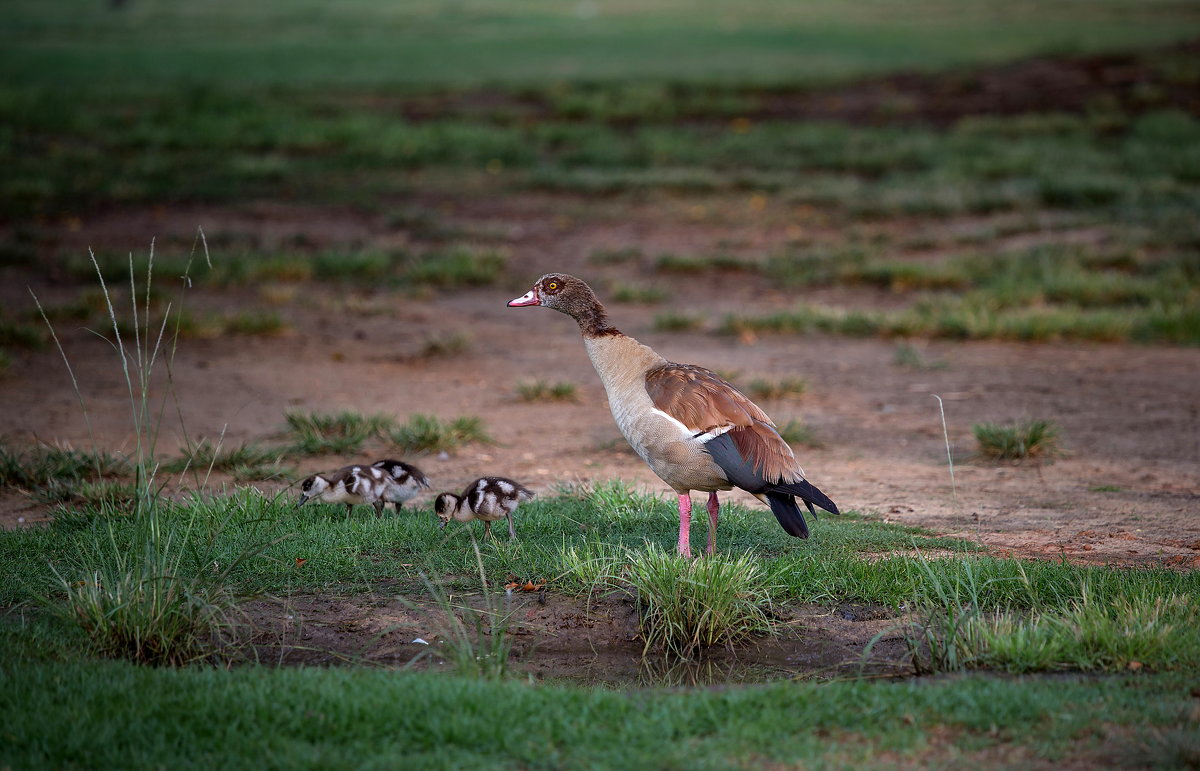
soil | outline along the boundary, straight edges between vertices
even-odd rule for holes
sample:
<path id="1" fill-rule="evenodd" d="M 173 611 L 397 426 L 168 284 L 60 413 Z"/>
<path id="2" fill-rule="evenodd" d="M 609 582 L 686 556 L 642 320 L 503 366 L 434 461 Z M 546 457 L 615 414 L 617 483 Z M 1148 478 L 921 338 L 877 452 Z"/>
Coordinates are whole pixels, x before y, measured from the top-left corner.
<path id="1" fill-rule="evenodd" d="M 912 674 L 900 618 L 888 608 L 847 605 L 832 609 L 815 606 L 789 607 L 777 621 L 779 636 L 749 638 L 733 648 L 712 648 L 693 661 L 645 653 L 638 635 L 638 612 L 631 598 L 617 594 L 580 599 L 518 591 L 507 594 L 496 611 L 509 620 L 508 633 L 513 643 L 509 669 L 524 678 L 615 686 L 691 686 L 797 678 L 825 678 L 850 675 L 885 677 Z M 438 670 L 452 668 L 446 641 L 455 639 L 437 605 L 419 604 L 383 591 L 364 596 L 308 596 L 256 601 L 245 608 L 257 633 L 252 647 L 257 661 L 287 666 L 347 663 Z M 481 598 L 454 596 L 453 604 L 482 608 Z M 878 636 L 868 655 L 863 651 Z"/>

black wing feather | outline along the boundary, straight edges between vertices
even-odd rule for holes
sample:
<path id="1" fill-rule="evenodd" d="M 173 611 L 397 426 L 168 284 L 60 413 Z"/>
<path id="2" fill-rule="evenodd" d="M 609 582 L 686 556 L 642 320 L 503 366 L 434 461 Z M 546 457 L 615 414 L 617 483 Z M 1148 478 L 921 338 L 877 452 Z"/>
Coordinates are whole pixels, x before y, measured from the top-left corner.
<path id="1" fill-rule="evenodd" d="M 807 538 L 809 533 L 803 514 L 796 504 L 794 496 L 799 497 L 816 518 L 815 505 L 833 514 L 839 514 L 836 504 L 814 485 L 806 480 L 786 483 L 766 480 L 740 452 L 729 434 L 724 434 L 706 442 L 705 448 L 733 485 L 756 495 L 763 495 L 785 532 L 796 537 Z"/>

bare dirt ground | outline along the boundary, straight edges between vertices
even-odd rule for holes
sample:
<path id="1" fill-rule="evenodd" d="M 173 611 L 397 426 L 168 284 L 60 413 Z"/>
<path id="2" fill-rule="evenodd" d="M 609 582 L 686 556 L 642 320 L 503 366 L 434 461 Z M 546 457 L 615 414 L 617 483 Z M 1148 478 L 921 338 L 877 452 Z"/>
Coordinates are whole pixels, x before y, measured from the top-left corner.
<path id="1" fill-rule="evenodd" d="M 469 447 L 454 456 L 416 458 L 438 489 L 458 489 L 480 474 L 506 474 L 545 492 L 558 483 L 624 478 L 654 490 L 667 490 L 620 440 L 573 322 L 557 312 L 504 306 L 547 270 L 568 271 L 587 278 L 604 298 L 613 282 L 660 285 L 669 293 L 662 306 L 608 304 L 613 322 L 673 360 L 704 365 L 741 378 L 802 376 L 810 387 L 801 398 L 763 403 L 778 423 L 798 417 L 813 427 L 824 446 L 797 450 L 810 477 L 843 507 L 978 540 L 999 553 L 1113 563 L 1200 567 L 1200 350 L 1099 344 L 929 343 L 920 347 L 927 360 L 946 362 L 945 369 L 914 371 L 893 365 L 895 341 L 819 336 L 736 338 L 697 332 L 655 333 L 652 318 L 665 309 L 702 313 L 713 327 L 724 313 L 786 308 L 799 299 L 863 306 L 893 303 L 890 293 L 856 287 L 781 293 L 757 275 L 734 272 L 679 276 L 657 274 L 647 260 L 602 266 L 587 257 L 598 249 L 638 246 L 646 254 L 768 250 L 801 231 L 827 229 L 819 213 L 779 203 L 751 209 L 741 197 L 595 200 L 529 193 L 500 200 L 476 195 L 401 201 L 396 206 L 420 205 L 467 234 L 482 233 L 511 254 L 503 286 L 414 294 L 315 283 L 191 290 L 188 301 L 192 310 L 277 310 L 291 327 L 282 336 L 183 340 L 172 367 L 179 408 L 171 404 L 159 448 L 170 454 L 182 442 L 179 415 L 191 436 L 224 434 L 228 444 L 277 436 L 286 409 L 379 411 L 403 419 L 415 412 L 482 415 L 499 445 Z M 209 234 L 266 243 L 301 233 L 313 244 L 396 244 L 410 236 L 378 215 L 264 204 L 234 209 L 127 210 L 92 216 L 62 232 L 58 248 L 86 254 L 86 247 L 143 251 L 157 237 L 159 253 L 185 254 L 199 225 Z M 89 445 L 89 432 L 61 357 L 53 349 L 21 354 L 0 381 L 0 436 Z M 58 327 L 88 406 L 92 433 L 104 449 L 130 450 L 130 408 L 119 360 L 108 343 L 68 322 Z M 963 461 L 973 451 L 972 422 L 1048 418 L 1060 425 L 1068 454 L 1051 464 L 1015 466 Z M 0 299 L 9 309 L 29 309 L 28 285 L 48 304 L 68 302 L 82 287 L 46 271 L 7 267 Z M 575 403 L 520 403 L 512 389 L 522 379 L 567 380 L 580 388 Z M 48 512 L 16 493 L 0 497 L 0 522 L 7 526 L 44 519 Z M 447 358 L 419 354 L 428 338 L 458 332 L 469 336 L 469 350 Z M 957 461 L 952 489 L 935 393 L 945 400 L 948 431 Z M 352 459 L 297 460 L 305 473 Z M 989 224 L 973 218 L 941 223 L 946 230 Z M 1059 231 L 1026 238 L 1071 238 Z"/>

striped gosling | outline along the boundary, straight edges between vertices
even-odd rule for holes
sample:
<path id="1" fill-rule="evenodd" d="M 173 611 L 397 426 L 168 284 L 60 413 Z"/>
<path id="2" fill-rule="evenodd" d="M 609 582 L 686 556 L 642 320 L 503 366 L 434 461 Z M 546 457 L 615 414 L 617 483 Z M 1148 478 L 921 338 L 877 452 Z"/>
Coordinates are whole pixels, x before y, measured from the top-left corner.
<path id="1" fill-rule="evenodd" d="M 512 515 L 520 502 L 532 500 L 536 494 L 524 486 L 510 479 L 499 477 L 482 477 L 471 483 L 460 496 L 448 492 L 440 494 L 435 501 L 434 510 L 441 522 L 439 529 L 444 528 L 451 519 L 465 523 L 478 519 L 483 521 L 485 526 L 485 537 L 491 534 L 491 522 L 507 518 L 510 538 L 516 538 Z"/>
<path id="2" fill-rule="evenodd" d="M 328 474 L 314 474 L 301 483 L 301 494 L 298 505 L 302 505 L 311 498 L 333 503 L 345 503 L 348 518 L 355 504 L 369 504 L 375 508 L 377 517 L 381 515 L 386 502 L 401 495 L 393 478 L 382 469 L 370 466 L 352 465 Z"/>
<path id="3" fill-rule="evenodd" d="M 425 474 L 415 466 L 401 461 L 390 459 L 385 459 L 374 462 L 371 467 L 383 470 L 395 483 L 388 494 L 387 501 L 393 503 L 397 511 L 401 510 L 403 502 L 407 501 L 416 496 L 422 488 L 429 488 L 430 484 Z"/>

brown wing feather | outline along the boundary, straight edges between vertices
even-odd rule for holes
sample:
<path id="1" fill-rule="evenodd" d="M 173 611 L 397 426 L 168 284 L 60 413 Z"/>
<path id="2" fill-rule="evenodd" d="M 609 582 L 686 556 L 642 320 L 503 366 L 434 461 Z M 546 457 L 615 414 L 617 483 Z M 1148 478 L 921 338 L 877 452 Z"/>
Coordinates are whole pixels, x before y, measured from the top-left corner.
<path id="1" fill-rule="evenodd" d="M 646 389 L 655 407 L 672 416 L 693 431 L 699 432 L 727 426 L 733 427 L 729 433 L 739 452 L 763 478 L 775 482 L 790 482 L 803 478 L 792 450 L 773 428 L 773 422 L 761 409 L 735 387 L 711 371 L 697 366 L 670 363 L 651 369 L 646 376 Z"/>
<path id="2" fill-rule="evenodd" d="M 648 370 L 646 377 L 646 389 L 655 407 L 677 419 L 690 429 L 697 432 L 730 425 L 748 427 L 756 421 L 773 426 L 769 417 L 745 395 L 715 373 L 702 367 L 669 363 Z"/>
<path id="3" fill-rule="evenodd" d="M 729 433 L 738 451 L 764 479 L 773 483 L 789 483 L 797 481 L 803 477 L 791 448 L 772 427 L 757 421 L 751 426 L 733 428 Z"/>

